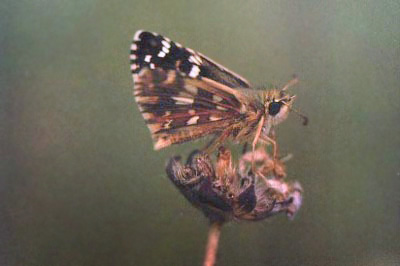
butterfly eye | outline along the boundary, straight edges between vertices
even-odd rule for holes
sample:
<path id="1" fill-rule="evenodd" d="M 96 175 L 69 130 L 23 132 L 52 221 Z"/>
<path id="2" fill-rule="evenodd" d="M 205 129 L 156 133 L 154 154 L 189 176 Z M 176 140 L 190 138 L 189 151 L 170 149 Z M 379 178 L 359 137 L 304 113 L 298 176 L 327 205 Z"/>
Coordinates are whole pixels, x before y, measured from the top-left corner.
<path id="1" fill-rule="evenodd" d="M 280 109 L 282 105 L 282 103 L 280 102 L 273 102 L 271 103 L 270 103 L 268 107 L 268 111 L 269 115 L 274 116 L 279 113 Z"/>

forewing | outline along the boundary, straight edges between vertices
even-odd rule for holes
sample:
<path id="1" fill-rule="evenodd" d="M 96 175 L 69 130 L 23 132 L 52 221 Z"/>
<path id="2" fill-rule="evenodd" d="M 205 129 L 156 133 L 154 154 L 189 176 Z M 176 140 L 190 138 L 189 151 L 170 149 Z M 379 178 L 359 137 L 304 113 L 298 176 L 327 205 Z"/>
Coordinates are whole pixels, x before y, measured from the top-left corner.
<path id="1" fill-rule="evenodd" d="M 132 73 L 138 73 L 142 68 L 146 67 L 153 69 L 160 67 L 165 70 L 173 69 L 185 76 L 192 78 L 200 78 L 205 77 L 232 88 L 250 88 L 249 82 L 239 75 L 231 71 L 203 55 L 189 48 L 185 48 L 169 39 L 158 34 L 144 31 L 139 31 L 135 34 L 131 48 L 131 67 Z"/>

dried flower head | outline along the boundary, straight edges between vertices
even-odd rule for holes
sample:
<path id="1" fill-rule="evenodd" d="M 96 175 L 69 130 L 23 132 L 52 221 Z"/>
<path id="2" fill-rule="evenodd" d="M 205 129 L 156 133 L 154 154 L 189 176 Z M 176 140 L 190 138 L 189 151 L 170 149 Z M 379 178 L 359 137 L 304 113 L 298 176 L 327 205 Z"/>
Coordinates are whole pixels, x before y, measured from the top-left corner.
<path id="1" fill-rule="evenodd" d="M 285 213 L 292 219 L 301 206 L 302 198 L 302 188 L 298 182 L 287 183 L 282 180 L 286 175 L 285 167 L 282 160 L 274 160 L 262 149 L 245 153 L 240 159 L 237 167 L 233 164 L 231 153 L 228 149 L 220 147 L 215 164 L 207 153 L 195 151 L 189 156 L 185 165 L 180 162 L 180 157 L 172 158 L 167 165 L 167 174 L 170 179 L 190 202 L 199 209 L 212 221 L 224 222 L 232 219 L 247 220 L 260 220 L 278 213 Z M 256 165 L 255 172 L 252 171 L 252 163 L 254 157 Z"/>

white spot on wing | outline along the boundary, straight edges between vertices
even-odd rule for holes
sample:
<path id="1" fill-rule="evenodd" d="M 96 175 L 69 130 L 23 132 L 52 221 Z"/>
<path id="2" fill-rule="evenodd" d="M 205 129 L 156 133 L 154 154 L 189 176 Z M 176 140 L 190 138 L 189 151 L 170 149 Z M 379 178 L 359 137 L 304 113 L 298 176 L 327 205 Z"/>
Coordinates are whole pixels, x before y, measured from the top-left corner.
<path id="1" fill-rule="evenodd" d="M 217 95 L 213 95 L 213 101 L 216 102 L 220 102 L 224 99 L 222 98 L 221 97 Z"/>
<path id="2" fill-rule="evenodd" d="M 131 49 L 132 51 L 136 51 L 137 47 L 137 46 L 134 42 L 131 46 Z"/>
<path id="3" fill-rule="evenodd" d="M 144 61 L 148 63 L 151 61 L 151 57 L 153 56 L 150 55 L 146 55 Z"/>
<path id="4" fill-rule="evenodd" d="M 171 127 L 171 123 L 174 121 L 170 119 L 171 120 L 168 120 L 164 123 L 163 128 L 165 129 L 169 129 Z"/>
<path id="5" fill-rule="evenodd" d="M 167 48 L 168 50 L 171 46 L 170 43 L 168 41 L 164 40 L 162 40 L 162 42 L 163 46 Z"/>
<path id="6" fill-rule="evenodd" d="M 134 54 L 130 54 L 130 59 L 132 60 L 136 60 L 137 56 Z"/>
<path id="7" fill-rule="evenodd" d="M 155 116 L 151 113 L 148 113 L 144 112 L 146 113 L 142 113 L 144 119 L 147 120 L 155 118 L 153 117 Z"/>
<path id="8" fill-rule="evenodd" d="M 155 67 L 154 63 L 151 63 L 150 65 L 150 69 L 155 69 Z"/>
<path id="9" fill-rule="evenodd" d="M 197 123 L 197 122 L 200 117 L 199 116 L 195 116 L 191 118 L 185 123 L 188 125 L 198 124 Z"/>
<path id="10" fill-rule="evenodd" d="M 135 34 L 133 38 L 134 41 L 138 41 L 141 39 L 139 38 L 140 34 L 144 31 L 142 30 L 138 30 Z"/>
<path id="11" fill-rule="evenodd" d="M 200 71 L 200 69 L 197 65 L 193 65 L 191 70 L 189 74 L 189 77 L 193 78 L 197 77 Z"/>
<path id="12" fill-rule="evenodd" d="M 221 119 L 221 118 L 217 116 L 211 115 L 209 118 L 210 121 L 217 121 Z"/>
<path id="13" fill-rule="evenodd" d="M 163 46 L 162 49 L 163 52 L 167 54 L 168 52 L 169 54 L 169 49 L 167 47 Z"/>
<path id="14" fill-rule="evenodd" d="M 132 64 L 131 66 L 131 70 L 134 71 L 137 69 L 137 65 L 136 64 Z"/>
<path id="15" fill-rule="evenodd" d="M 165 57 L 166 53 L 164 51 L 160 51 L 157 56 L 161 58 Z"/>
<path id="16" fill-rule="evenodd" d="M 191 104 L 193 104 L 194 100 L 189 98 L 179 97 L 172 97 L 172 99 L 176 101 L 176 104 L 186 105 Z"/>

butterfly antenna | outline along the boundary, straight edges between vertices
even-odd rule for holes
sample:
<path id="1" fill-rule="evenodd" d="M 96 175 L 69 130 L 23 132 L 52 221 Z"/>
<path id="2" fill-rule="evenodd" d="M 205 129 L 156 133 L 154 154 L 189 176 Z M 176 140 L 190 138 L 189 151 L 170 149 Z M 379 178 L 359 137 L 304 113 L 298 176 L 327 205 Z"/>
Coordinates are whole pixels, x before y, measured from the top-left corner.
<path id="1" fill-rule="evenodd" d="M 308 117 L 296 109 L 295 109 L 292 107 L 290 107 L 290 110 L 295 112 L 299 117 L 303 119 L 303 123 L 301 123 L 305 126 L 307 125 L 309 121 Z"/>
<path id="2" fill-rule="evenodd" d="M 293 75 L 293 79 L 288 82 L 281 90 L 282 91 L 286 91 L 288 88 L 293 86 L 299 82 L 299 80 L 297 76 L 295 75 Z"/>
<path id="3" fill-rule="evenodd" d="M 281 102 L 289 108 L 289 110 L 295 112 L 299 117 L 303 119 L 303 123 L 301 123 L 305 126 L 307 125 L 309 121 L 308 117 L 299 111 L 288 104 L 284 102 Z M 296 96 L 294 95 L 290 97 L 292 98 L 291 99 L 295 98 Z"/>

